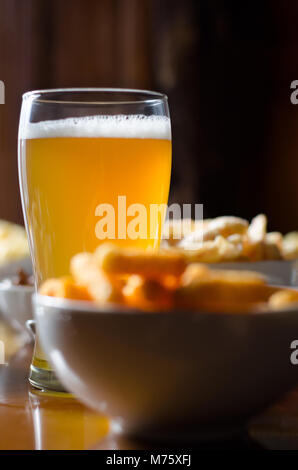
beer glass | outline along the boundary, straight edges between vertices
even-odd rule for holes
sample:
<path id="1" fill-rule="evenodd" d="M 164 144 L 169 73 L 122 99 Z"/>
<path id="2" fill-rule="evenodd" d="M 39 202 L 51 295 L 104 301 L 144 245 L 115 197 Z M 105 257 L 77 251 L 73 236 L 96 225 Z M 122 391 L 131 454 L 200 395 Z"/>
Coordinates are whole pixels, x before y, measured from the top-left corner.
<path id="1" fill-rule="evenodd" d="M 112 209 L 116 223 L 112 232 L 114 243 L 123 246 L 133 246 L 145 249 L 157 249 L 160 241 L 162 217 L 150 220 L 150 205 L 167 205 L 171 168 L 171 131 L 167 97 L 159 93 L 140 90 L 116 89 L 58 89 L 28 92 L 23 97 L 19 129 L 19 176 L 23 211 L 33 264 L 37 289 L 46 278 L 68 275 L 70 258 L 78 252 L 87 251 L 91 252 L 107 238 L 101 218 L 108 207 Z M 29 380 L 36 387 L 58 391 L 62 389 L 39 344 L 38 331 Z M 147 217 L 145 234 L 139 237 L 122 236 L 129 224 L 128 208 L 141 206 L 146 210 Z M 121 223 L 121 231 L 116 222 Z"/>

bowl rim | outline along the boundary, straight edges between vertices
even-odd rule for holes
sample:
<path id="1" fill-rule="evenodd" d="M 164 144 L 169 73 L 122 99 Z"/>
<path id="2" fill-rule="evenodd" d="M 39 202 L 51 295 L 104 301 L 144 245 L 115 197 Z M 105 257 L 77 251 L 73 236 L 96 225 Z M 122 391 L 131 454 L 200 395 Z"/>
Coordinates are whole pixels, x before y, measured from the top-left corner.
<path id="1" fill-rule="evenodd" d="M 185 316 L 189 317 L 207 315 L 219 317 L 247 317 L 260 317 L 269 316 L 267 317 L 282 315 L 287 313 L 292 314 L 298 314 L 297 304 L 293 304 L 293 307 L 289 307 L 286 309 L 266 310 L 242 312 L 214 312 L 187 310 L 160 311 L 154 312 L 148 312 L 113 303 L 102 306 L 96 304 L 92 304 L 92 301 L 84 300 L 77 300 L 46 296 L 36 292 L 33 296 L 33 305 L 35 308 L 39 306 L 54 308 L 68 312 L 71 310 L 74 314 L 83 312 L 106 315 L 104 314 L 110 314 L 114 315 L 121 314 L 152 317 L 157 316 Z"/>
<path id="2" fill-rule="evenodd" d="M 27 292 L 32 294 L 36 291 L 34 286 L 26 285 L 16 285 L 11 282 L 12 278 L 10 276 L 0 279 L 0 291 L 3 292 Z"/>

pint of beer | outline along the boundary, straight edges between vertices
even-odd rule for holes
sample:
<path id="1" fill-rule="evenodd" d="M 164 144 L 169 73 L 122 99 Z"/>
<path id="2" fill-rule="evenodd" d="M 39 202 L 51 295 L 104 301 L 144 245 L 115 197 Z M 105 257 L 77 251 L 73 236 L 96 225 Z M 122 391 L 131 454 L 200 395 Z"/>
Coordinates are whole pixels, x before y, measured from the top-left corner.
<path id="1" fill-rule="evenodd" d="M 143 205 L 150 218 L 150 204 L 167 204 L 171 166 L 171 149 L 169 120 L 165 117 L 116 116 L 108 117 L 95 116 L 87 118 L 69 119 L 29 124 L 21 138 L 20 176 L 24 194 L 24 206 L 38 284 L 46 278 L 67 275 L 71 257 L 81 251 L 93 251 L 100 242 L 109 240 L 119 244 L 134 245 L 146 248 L 159 246 L 160 227 L 155 227 L 158 235 L 155 239 L 150 238 L 148 223 L 148 237 L 130 238 L 128 232 L 119 237 L 119 232 L 124 221 L 129 222 L 126 210 L 134 204 Z M 114 222 L 106 218 L 107 229 L 100 234 L 100 218 L 105 216 L 109 206 L 115 210 L 108 215 L 114 218 Z"/>
<path id="2" fill-rule="evenodd" d="M 82 115 L 84 104 L 75 102 L 68 108 L 68 96 L 60 104 L 69 116 L 56 119 L 54 109 L 59 109 L 59 99 L 47 99 L 49 91 L 44 98 L 41 91 L 35 100 L 34 93 L 24 98 L 19 133 L 19 171 L 23 208 L 37 285 L 47 278 L 68 275 L 70 258 L 78 252 L 95 250 L 99 243 L 108 240 L 118 244 L 153 249 L 158 247 L 161 234 L 161 219 L 150 220 L 150 205 L 167 205 L 171 168 L 171 136 L 170 121 L 164 96 L 157 94 L 146 103 L 147 95 L 139 101 L 132 91 L 132 102 L 120 103 L 120 113 L 115 113 L 111 94 L 107 103 L 98 102 L 98 111 L 104 106 L 104 113 L 88 115 L 90 106 L 86 107 L 86 114 Z M 126 228 L 135 215 L 142 218 L 135 225 L 142 225 L 143 233 L 138 237 L 129 235 Z M 35 116 L 44 108 L 48 111 L 45 119 L 30 121 L 28 107 L 36 105 L 31 113 Z M 38 368 L 48 368 L 42 353 L 38 352 L 39 357 L 35 357 L 33 363 Z M 77 103 L 81 115 L 77 117 L 70 116 Z M 146 113 L 137 113 L 141 107 Z M 55 118 L 48 119 L 49 114 Z M 149 109 L 152 103 L 152 114 Z"/>

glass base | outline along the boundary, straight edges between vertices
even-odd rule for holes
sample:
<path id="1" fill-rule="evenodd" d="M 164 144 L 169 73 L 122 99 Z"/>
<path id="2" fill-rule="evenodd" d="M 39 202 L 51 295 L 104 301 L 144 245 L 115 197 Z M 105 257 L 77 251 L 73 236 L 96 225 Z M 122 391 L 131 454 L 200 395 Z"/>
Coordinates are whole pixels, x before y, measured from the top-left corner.
<path id="1" fill-rule="evenodd" d="M 65 393 L 69 393 L 60 382 L 53 371 L 39 368 L 31 364 L 30 369 L 29 381 L 32 386 L 41 390 L 48 390 L 52 391 Z"/>

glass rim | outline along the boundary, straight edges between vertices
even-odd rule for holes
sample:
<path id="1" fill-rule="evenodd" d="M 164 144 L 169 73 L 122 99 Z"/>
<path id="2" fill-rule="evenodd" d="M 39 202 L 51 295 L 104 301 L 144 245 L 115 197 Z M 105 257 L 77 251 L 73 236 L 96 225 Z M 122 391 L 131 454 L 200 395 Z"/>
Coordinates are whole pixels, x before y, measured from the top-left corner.
<path id="1" fill-rule="evenodd" d="M 64 88 L 42 89 L 34 90 L 26 92 L 22 95 L 22 99 L 26 100 L 29 98 L 35 98 L 34 101 L 40 103 L 49 104 L 96 105 L 115 105 L 138 104 L 149 104 L 160 103 L 168 100 L 167 95 L 162 93 L 144 89 L 122 88 L 100 87 L 76 87 L 72 88 Z M 41 99 L 45 96 L 48 96 L 52 93 L 94 93 L 106 93 L 131 94 L 133 99 L 133 95 L 142 94 L 149 97 L 144 99 L 118 100 L 105 101 L 97 100 L 77 100 L 79 101 L 63 99 Z"/>

